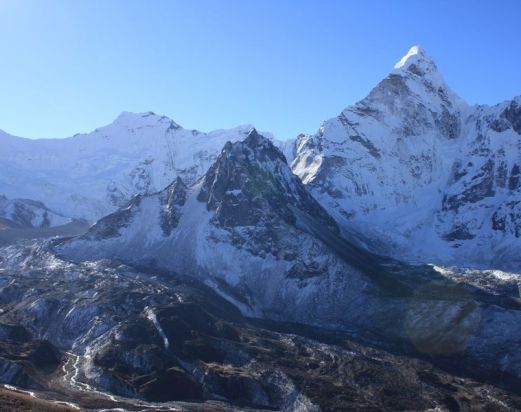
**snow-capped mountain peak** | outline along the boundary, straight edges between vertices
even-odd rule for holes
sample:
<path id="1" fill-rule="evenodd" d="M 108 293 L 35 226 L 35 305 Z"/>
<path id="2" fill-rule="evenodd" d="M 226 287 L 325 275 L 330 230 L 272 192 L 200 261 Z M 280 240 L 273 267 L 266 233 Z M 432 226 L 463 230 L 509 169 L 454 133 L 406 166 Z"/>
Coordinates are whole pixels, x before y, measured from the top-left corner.
<path id="1" fill-rule="evenodd" d="M 316 135 L 297 140 L 297 154 L 292 166 L 294 172 L 313 189 L 313 193 L 327 210 L 343 223 L 344 228 L 366 234 L 374 230 L 370 243 L 382 245 L 384 253 L 445 262 L 471 261 L 514 266 L 519 264 L 514 246 L 521 237 L 521 226 L 518 176 L 521 162 L 519 136 L 516 132 L 521 131 L 521 110 L 517 99 L 493 107 L 468 105 L 448 87 L 434 62 L 423 49 L 415 46 L 397 63 L 393 71 L 374 88 L 365 99 L 346 109 L 337 117 L 324 122 Z M 399 244 L 400 253 L 387 246 L 394 243 Z"/>
<path id="2" fill-rule="evenodd" d="M 158 115 L 151 111 L 138 113 L 123 111 L 114 121 L 111 125 L 116 125 L 131 129 L 133 128 L 146 127 L 153 127 L 158 124 L 167 124 L 173 129 L 179 129 L 182 127 L 171 119 L 166 116 L 162 116 Z"/>
<path id="3" fill-rule="evenodd" d="M 414 81 L 419 82 L 427 86 L 429 92 L 430 91 L 441 88 L 446 92 L 454 93 L 447 86 L 443 77 L 440 73 L 436 64 L 432 58 L 419 46 L 413 46 L 406 55 L 404 55 L 400 61 L 396 63 L 390 75 L 398 75 Z"/>
<path id="4" fill-rule="evenodd" d="M 419 124 L 442 123 L 442 126 L 448 126 L 443 134 L 450 138 L 456 137 L 459 127 L 458 123 L 461 113 L 467 111 L 467 104 L 455 93 L 449 88 L 434 62 L 425 51 L 418 46 L 413 46 L 405 56 L 395 65 L 393 70 L 372 90 L 366 98 L 345 110 L 344 114 L 355 109 L 363 115 L 370 115 L 380 122 L 385 117 L 388 124 L 401 129 L 406 134 L 418 133 L 413 123 Z"/>
<path id="5" fill-rule="evenodd" d="M 425 50 L 418 45 L 416 45 L 411 47 L 407 53 L 395 64 L 394 69 L 399 70 L 408 70 L 412 65 L 416 65 L 418 69 L 420 69 L 425 72 L 430 72 L 437 71 L 437 67 L 435 63 Z"/>

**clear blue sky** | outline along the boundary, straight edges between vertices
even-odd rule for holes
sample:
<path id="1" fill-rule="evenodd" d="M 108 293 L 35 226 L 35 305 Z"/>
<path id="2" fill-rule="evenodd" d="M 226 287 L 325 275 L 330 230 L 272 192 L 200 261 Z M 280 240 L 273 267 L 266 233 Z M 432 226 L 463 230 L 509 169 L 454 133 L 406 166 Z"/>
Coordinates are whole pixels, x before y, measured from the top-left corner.
<path id="1" fill-rule="evenodd" d="M 0 0 L 0 129 L 25 137 L 64 137 L 109 123 L 122 111 L 152 111 L 169 116 L 185 127 L 208 130 L 250 123 L 281 138 L 293 137 L 300 132 L 314 132 L 323 120 L 335 116 L 345 107 L 364 97 L 373 86 L 389 72 L 394 64 L 413 44 L 420 44 L 435 60 L 450 86 L 469 102 L 492 104 L 521 94 L 521 0 L 430 1 L 236 0 L 137 1 L 97 0 Z"/>

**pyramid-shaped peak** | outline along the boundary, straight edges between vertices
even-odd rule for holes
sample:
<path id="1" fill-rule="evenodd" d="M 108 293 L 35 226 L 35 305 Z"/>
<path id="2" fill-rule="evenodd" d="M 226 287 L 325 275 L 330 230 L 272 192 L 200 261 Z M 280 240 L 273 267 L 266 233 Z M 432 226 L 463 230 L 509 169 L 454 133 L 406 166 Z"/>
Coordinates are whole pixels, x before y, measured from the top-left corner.
<path id="1" fill-rule="evenodd" d="M 426 52 L 424 49 L 417 45 L 411 47 L 407 53 L 407 54 L 402 57 L 399 62 L 396 63 L 394 67 L 395 70 L 407 70 L 419 75 L 424 75 L 425 73 L 438 71 L 436 65 L 430 56 Z"/>
<path id="2" fill-rule="evenodd" d="M 262 146 L 266 144 L 271 143 L 268 139 L 259 133 L 257 131 L 254 127 L 248 133 L 248 134 L 244 141 L 248 146 L 253 147 L 258 146 Z"/>
<path id="3" fill-rule="evenodd" d="M 249 158 L 250 157 L 260 162 L 271 161 L 280 161 L 287 163 L 285 156 L 279 148 L 275 146 L 271 140 L 258 132 L 255 128 L 251 128 L 246 137 L 243 141 L 237 141 L 233 143 L 229 140 L 224 147 L 220 157 L 217 161 L 222 158 L 232 157 L 237 161 L 236 155 L 240 153 L 239 158 L 244 159 L 242 155 L 247 153 Z"/>

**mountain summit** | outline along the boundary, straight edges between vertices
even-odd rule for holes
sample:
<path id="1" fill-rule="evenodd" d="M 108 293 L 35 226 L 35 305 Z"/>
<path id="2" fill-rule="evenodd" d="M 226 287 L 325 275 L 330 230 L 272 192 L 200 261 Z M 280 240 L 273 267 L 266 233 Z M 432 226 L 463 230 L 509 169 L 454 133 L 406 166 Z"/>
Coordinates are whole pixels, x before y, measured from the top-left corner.
<path id="1" fill-rule="evenodd" d="M 415 88 L 412 82 L 420 83 L 425 90 L 416 90 L 416 93 L 424 94 L 427 96 L 434 91 L 437 93 L 439 98 L 445 103 L 457 103 L 460 107 L 466 103 L 454 93 L 447 85 L 443 77 L 440 73 L 436 64 L 432 58 L 428 55 L 426 51 L 419 46 L 413 46 L 401 60 L 395 64 L 394 69 L 390 75 L 398 75 L 409 79 L 408 86 L 414 91 Z"/>
<path id="2" fill-rule="evenodd" d="M 424 49 L 417 45 L 410 48 L 406 55 L 401 58 L 400 61 L 395 64 L 394 69 L 399 70 L 410 70 L 414 72 L 414 68 L 411 70 L 411 66 L 415 66 L 419 70 L 419 74 L 430 72 L 437 71 L 436 65 Z"/>

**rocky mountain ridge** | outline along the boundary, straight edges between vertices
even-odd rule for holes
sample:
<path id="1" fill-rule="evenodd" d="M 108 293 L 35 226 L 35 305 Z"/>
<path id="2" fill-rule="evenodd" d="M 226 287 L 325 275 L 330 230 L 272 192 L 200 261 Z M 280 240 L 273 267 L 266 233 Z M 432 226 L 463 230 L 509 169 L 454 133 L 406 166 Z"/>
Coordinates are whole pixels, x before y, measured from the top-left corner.
<path id="1" fill-rule="evenodd" d="M 329 250 L 323 241 L 319 240 L 312 228 L 333 237 L 340 233 L 337 225 L 324 209 L 311 197 L 300 181 L 289 169 L 284 155 L 267 139 L 252 130 L 243 142 L 227 143 L 219 156 L 202 179 L 187 187 L 179 178 L 163 191 L 149 196 L 136 196 L 127 206 L 97 222 L 84 236 L 74 239 L 60 247 L 60 253 L 75 260 L 113 258 L 140 265 L 151 265 L 180 273 L 191 274 L 223 293 L 247 314 L 262 316 L 267 313 L 304 318 L 309 315 L 305 309 L 305 303 L 301 301 L 302 311 L 290 313 L 287 309 L 287 300 L 298 299 L 299 289 L 308 287 L 315 294 L 317 287 L 332 288 L 334 283 L 348 281 L 347 272 L 359 279 L 360 274 L 353 264 L 351 268 Z M 365 282 L 356 283 L 358 290 Z M 354 285 L 350 293 L 356 293 Z"/>

